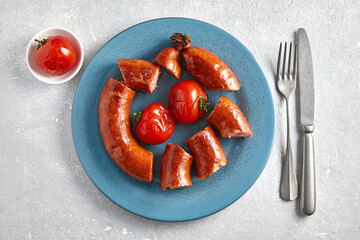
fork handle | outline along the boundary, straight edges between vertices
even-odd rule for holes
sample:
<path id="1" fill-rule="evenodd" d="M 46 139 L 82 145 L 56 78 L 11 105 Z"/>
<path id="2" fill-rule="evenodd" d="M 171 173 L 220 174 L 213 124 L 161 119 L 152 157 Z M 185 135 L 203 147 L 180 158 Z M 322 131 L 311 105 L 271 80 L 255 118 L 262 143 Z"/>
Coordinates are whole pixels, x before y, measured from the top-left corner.
<path id="1" fill-rule="evenodd" d="M 316 194 L 315 171 L 315 165 L 314 146 L 314 142 L 313 138 L 312 131 L 307 131 L 304 129 L 302 140 L 303 158 L 302 179 L 301 183 L 300 206 L 302 213 L 306 215 L 311 215 L 315 212 L 316 206 Z"/>
<path id="2" fill-rule="evenodd" d="M 281 197 L 285 200 L 289 201 L 294 200 L 298 197 L 298 186 L 294 168 L 293 163 L 293 157 L 291 145 L 290 124 L 289 100 L 287 99 L 286 98 L 287 118 L 287 143 L 286 156 L 284 160 L 281 177 L 280 187 L 280 191 Z"/>

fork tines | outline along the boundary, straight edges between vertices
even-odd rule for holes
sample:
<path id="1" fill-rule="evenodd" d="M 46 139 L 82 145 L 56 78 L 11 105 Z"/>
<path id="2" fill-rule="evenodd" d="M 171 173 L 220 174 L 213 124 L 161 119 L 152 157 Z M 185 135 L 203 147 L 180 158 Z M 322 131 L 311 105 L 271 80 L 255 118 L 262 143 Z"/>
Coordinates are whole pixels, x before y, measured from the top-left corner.
<path id="1" fill-rule="evenodd" d="M 288 44 L 289 43 L 285 42 L 284 52 L 283 54 L 283 58 L 281 57 L 282 53 L 282 49 L 283 43 L 280 43 L 278 59 L 277 70 L 277 79 L 279 80 L 283 79 L 287 80 L 287 78 L 291 76 L 292 76 L 294 80 L 296 78 L 297 70 L 297 45 L 295 42 L 295 49 L 293 58 L 293 62 L 292 59 L 292 42 L 290 42 L 289 50 L 289 54 L 287 55 L 287 48 Z M 282 71 L 280 71 L 280 68 L 282 64 Z M 288 57 L 288 62 L 286 60 L 287 56 Z M 286 68 L 287 67 L 287 73 L 285 70 Z M 286 61 L 288 65 L 286 66 Z M 292 70 L 291 68 L 292 65 Z"/>

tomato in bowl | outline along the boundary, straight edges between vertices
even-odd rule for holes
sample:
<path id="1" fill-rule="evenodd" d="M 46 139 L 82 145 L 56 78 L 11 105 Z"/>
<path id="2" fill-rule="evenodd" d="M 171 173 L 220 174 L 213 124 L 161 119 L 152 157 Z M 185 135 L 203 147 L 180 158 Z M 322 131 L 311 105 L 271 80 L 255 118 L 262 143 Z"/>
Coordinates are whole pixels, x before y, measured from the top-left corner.
<path id="1" fill-rule="evenodd" d="M 72 79 L 80 71 L 84 57 L 84 52 L 80 41 L 75 34 L 70 31 L 63 28 L 55 27 L 57 28 L 48 28 L 38 33 L 31 39 L 27 49 L 26 59 L 29 70 L 37 79 L 45 83 L 52 84 L 58 84 L 66 82 Z M 42 41 L 48 39 L 50 40 L 38 49 L 39 43 L 35 39 Z M 47 50 L 50 46 L 54 49 L 59 49 L 56 53 Z M 44 64 L 36 64 L 39 60 Z M 54 45 L 51 46 L 50 42 L 55 42 Z M 73 48 L 69 47 L 69 41 Z M 47 60 L 53 60 L 47 62 Z"/>

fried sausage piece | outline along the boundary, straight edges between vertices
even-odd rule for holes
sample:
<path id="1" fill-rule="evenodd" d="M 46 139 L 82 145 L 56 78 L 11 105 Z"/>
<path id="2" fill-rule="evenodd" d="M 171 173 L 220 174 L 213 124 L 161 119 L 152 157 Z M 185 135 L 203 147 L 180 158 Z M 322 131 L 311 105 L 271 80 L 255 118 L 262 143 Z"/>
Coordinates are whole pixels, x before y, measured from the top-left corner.
<path id="1" fill-rule="evenodd" d="M 160 65 L 170 74 L 178 79 L 180 78 L 182 71 L 182 57 L 180 51 L 178 50 L 174 47 L 168 47 L 163 49 L 159 52 L 155 58 L 154 62 Z"/>
<path id="2" fill-rule="evenodd" d="M 219 139 L 211 126 L 207 126 L 198 132 L 186 141 L 186 143 L 189 147 L 194 156 L 196 166 L 197 176 L 198 180 L 204 180 L 211 176 L 211 174 L 215 172 L 220 168 L 226 165 L 227 163 L 224 151 L 221 144 Z"/>
<path id="3" fill-rule="evenodd" d="M 229 138 L 252 137 L 252 131 L 244 115 L 237 105 L 229 99 L 222 95 L 221 95 L 219 104 L 215 105 L 214 109 L 211 113 L 206 120 L 214 126 L 219 132 L 222 138 Z"/>
<path id="4" fill-rule="evenodd" d="M 130 106 L 135 94 L 135 92 L 117 80 L 110 77 L 102 92 L 99 105 L 99 122 L 101 135 L 106 149 L 110 156 L 120 168 L 132 177 L 140 181 L 151 182 L 153 178 L 153 153 L 148 151 L 141 147 L 132 134 L 130 120 Z"/>
<path id="5" fill-rule="evenodd" d="M 174 189 L 175 188 L 184 188 L 192 186 L 191 177 L 191 165 L 194 158 L 179 146 L 169 143 L 166 147 L 162 159 L 161 165 L 160 178 L 161 186 L 162 190 L 166 190 L 166 188 Z"/>
<path id="6" fill-rule="evenodd" d="M 226 90 L 235 91 L 240 89 L 240 85 L 236 77 L 229 67 L 213 53 L 205 49 L 198 47 L 192 47 L 183 50 L 183 56 L 185 60 L 187 71 L 192 75 L 199 81 L 209 90 Z"/>
<path id="7" fill-rule="evenodd" d="M 160 72 L 160 67 L 158 64 L 143 60 L 131 59 L 118 59 L 118 64 L 124 80 L 127 87 L 138 90 L 140 90 L 151 93 L 153 92 L 156 86 Z"/>

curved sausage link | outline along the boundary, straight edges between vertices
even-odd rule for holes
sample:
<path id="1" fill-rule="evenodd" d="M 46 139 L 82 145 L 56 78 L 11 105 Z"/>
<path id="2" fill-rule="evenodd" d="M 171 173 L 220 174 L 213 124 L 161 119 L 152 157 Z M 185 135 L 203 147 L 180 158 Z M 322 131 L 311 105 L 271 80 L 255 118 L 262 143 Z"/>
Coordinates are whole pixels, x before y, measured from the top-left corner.
<path id="1" fill-rule="evenodd" d="M 138 90 L 140 90 L 151 93 L 153 92 L 156 86 L 160 72 L 160 67 L 158 64 L 143 60 L 131 59 L 118 59 L 118 64 L 124 80 L 127 87 Z"/>
<path id="2" fill-rule="evenodd" d="M 222 95 L 221 95 L 219 104 L 215 105 L 214 109 L 211 113 L 206 120 L 214 126 L 219 132 L 222 138 L 229 138 L 252 137 L 252 131 L 244 115 L 237 105 L 229 99 Z"/>
<path id="3" fill-rule="evenodd" d="M 186 141 L 186 143 L 189 147 L 194 156 L 195 160 L 197 174 L 198 180 L 204 180 L 211 176 L 215 172 L 220 168 L 226 165 L 227 163 L 224 151 L 221 144 L 219 139 L 211 126 L 207 126 L 198 132 Z"/>
<path id="4" fill-rule="evenodd" d="M 174 47 L 168 47 L 163 49 L 159 52 L 155 58 L 154 62 L 160 65 L 170 74 L 178 79 L 180 78 L 182 71 L 182 57 L 180 51 L 178 50 Z"/>
<path id="5" fill-rule="evenodd" d="M 110 78 L 106 84 L 101 95 L 99 106 L 99 122 L 101 135 L 106 149 L 110 156 L 120 168 L 132 177 L 140 181 L 151 182 L 153 178 L 153 154 L 141 147 L 132 134 L 130 120 L 130 106 L 135 94 L 135 92 L 116 79 Z"/>
<path id="6" fill-rule="evenodd" d="M 185 60 L 188 72 L 192 75 L 199 81 L 209 90 L 227 90 L 234 91 L 240 89 L 240 85 L 235 75 L 226 64 L 222 61 L 213 53 L 205 49 L 198 47 L 190 47 L 190 48 L 183 50 L 183 56 Z"/>
<path id="7" fill-rule="evenodd" d="M 184 188 L 192 186 L 191 177 L 191 166 L 193 159 L 193 157 L 180 147 L 176 145 L 168 143 L 166 147 L 162 159 L 161 165 L 160 178 L 161 186 L 162 190 L 166 190 L 166 188 L 174 189 L 175 188 Z"/>

